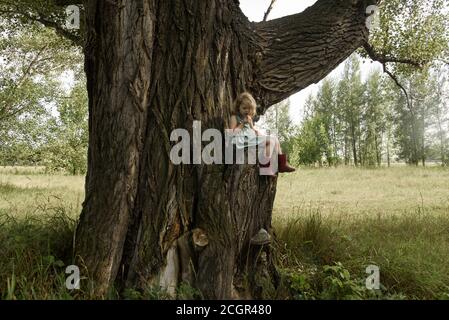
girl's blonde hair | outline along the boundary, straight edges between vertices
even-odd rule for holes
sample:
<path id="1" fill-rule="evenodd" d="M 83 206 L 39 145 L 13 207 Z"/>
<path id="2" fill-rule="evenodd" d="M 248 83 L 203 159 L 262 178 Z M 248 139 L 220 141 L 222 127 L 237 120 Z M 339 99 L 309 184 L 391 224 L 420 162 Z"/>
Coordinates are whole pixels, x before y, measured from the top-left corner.
<path id="1" fill-rule="evenodd" d="M 251 115 L 252 117 L 256 116 L 257 110 L 257 104 L 253 96 L 248 92 L 242 92 L 237 98 L 234 104 L 234 110 L 235 114 L 240 114 L 240 108 L 242 104 L 245 104 L 251 107 Z"/>

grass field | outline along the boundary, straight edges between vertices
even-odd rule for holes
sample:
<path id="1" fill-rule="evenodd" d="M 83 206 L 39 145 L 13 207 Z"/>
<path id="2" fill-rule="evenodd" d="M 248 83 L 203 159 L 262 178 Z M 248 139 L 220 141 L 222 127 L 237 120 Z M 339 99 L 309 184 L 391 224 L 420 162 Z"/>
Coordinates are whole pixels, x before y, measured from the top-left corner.
<path id="1" fill-rule="evenodd" d="M 313 273 L 317 267 L 322 271 L 328 266 L 340 261 L 341 265 L 330 271 L 338 274 L 339 269 L 347 270 L 351 274 L 353 279 L 344 279 L 342 288 L 330 286 L 329 290 L 331 295 L 352 297 L 353 281 L 358 278 L 362 282 L 367 277 L 366 266 L 375 265 L 379 267 L 381 283 L 384 287 L 384 297 L 416 299 L 449 299 L 449 171 L 437 167 L 428 168 L 397 167 L 370 170 L 351 168 L 304 170 L 292 175 L 284 176 L 279 180 L 274 212 L 274 224 L 277 228 L 279 237 L 286 248 L 284 266 L 301 271 L 312 284 L 311 296 L 323 291 L 323 278 L 326 272 L 321 272 L 317 280 L 307 276 Z"/>
<path id="2" fill-rule="evenodd" d="M 278 263 L 284 281 L 275 298 L 314 299 L 449 299 L 449 171 L 438 168 L 421 168 L 397 167 L 370 170 L 351 168 L 325 169 L 304 169 L 289 175 L 283 175 L 279 180 L 273 220 L 279 252 Z M 84 178 L 60 175 L 45 175 L 42 168 L 0 168 L 0 241 L 3 247 L 0 251 L 0 299 L 73 299 L 66 291 L 64 268 L 71 256 L 71 237 L 82 204 Z M 369 291 L 364 288 L 366 269 L 370 265 L 379 266 L 381 290 Z M 89 292 L 80 292 L 74 298 L 89 298 Z"/>

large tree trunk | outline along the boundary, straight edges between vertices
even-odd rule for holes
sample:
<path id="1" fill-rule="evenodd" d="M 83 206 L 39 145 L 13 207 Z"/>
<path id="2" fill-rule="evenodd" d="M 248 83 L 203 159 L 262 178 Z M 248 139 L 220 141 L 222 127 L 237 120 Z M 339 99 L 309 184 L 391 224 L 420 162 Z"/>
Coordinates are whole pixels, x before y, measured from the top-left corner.
<path id="1" fill-rule="evenodd" d="M 94 281 L 97 293 L 101 295 L 113 286 L 143 288 L 154 285 L 171 289 L 182 281 L 187 281 L 207 298 L 264 298 L 264 288 L 274 289 L 278 284 L 272 246 L 251 246 L 250 239 L 262 227 L 271 232 L 272 208 L 276 190 L 276 178 L 259 175 L 258 165 L 175 165 L 168 159 L 171 147 L 170 134 L 175 128 L 186 128 L 192 135 L 194 119 L 201 121 L 202 130 L 216 128 L 223 131 L 227 124 L 235 97 L 243 90 L 254 92 L 261 114 L 270 106 L 309 85 L 320 80 L 362 44 L 367 35 L 364 11 L 370 1 L 339 1 L 321 0 L 303 13 L 263 23 L 250 23 L 240 10 L 237 1 L 213 0 L 153 0 L 115 1 L 90 0 L 86 3 L 87 41 L 85 51 L 89 98 L 89 123 L 90 137 L 86 196 L 76 235 L 76 252 L 78 258 Z"/>

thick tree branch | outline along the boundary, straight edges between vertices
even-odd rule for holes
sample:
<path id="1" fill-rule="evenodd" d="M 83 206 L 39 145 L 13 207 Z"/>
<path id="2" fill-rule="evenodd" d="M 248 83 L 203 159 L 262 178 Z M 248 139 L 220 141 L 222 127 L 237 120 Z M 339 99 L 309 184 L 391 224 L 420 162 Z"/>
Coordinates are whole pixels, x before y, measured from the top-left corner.
<path id="1" fill-rule="evenodd" d="M 71 32 L 67 30 L 57 23 L 53 21 L 49 20 L 46 19 L 42 17 L 39 17 L 34 20 L 37 22 L 43 23 L 42 24 L 47 27 L 52 28 L 61 36 L 73 42 L 75 45 L 82 46 L 84 42 L 83 43 L 84 40 L 82 36 L 78 34 Z"/>
<path id="2" fill-rule="evenodd" d="M 424 66 L 425 62 L 419 62 L 409 59 L 402 59 L 388 56 L 376 52 L 374 48 L 366 41 L 363 46 L 369 57 L 374 61 L 376 61 L 382 64 L 384 73 L 385 73 L 394 81 L 396 85 L 403 93 L 405 97 L 408 109 L 412 114 L 414 113 L 411 104 L 409 95 L 407 91 L 404 86 L 400 83 L 399 79 L 390 71 L 389 71 L 387 67 L 387 63 L 396 63 L 407 64 L 415 67 L 420 69 Z"/>
<path id="3" fill-rule="evenodd" d="M 383 71 L 394 81 L 397 86 L 404 94 L 406 101 L 407 107 L 413 116 L 414 114 L 414 112 L 412 108 L 408 92 L 407 91 L 404 86 L 400 83 L 399 79 L 391 72 L 387 69 L 386 63 L 383 63 Z"/>
<path id="4" fill-rule="evenodd" d="M 267 10 L 264 15 L 263 21 L 267 21 L 268 17 L 271 12 L 273 8 L 275 3 L 278 0 L 271 0 L 270 4 Z"/>
<path id="5" fill-rule="evenodd" d="M 0 13 L 14 22 L 14 18 L 19 18 L 31 22 L 38 22 L 45 26 L 53 29 L 61 36 L 73 42 L 77 46 L 82 46 L 84 43 L 82 32 L 69 30 L 63 25 L 64 19 L 65 12 L 62 7 L 73 4 L 81 4 L 83 1 L 75 0 L 54 0 L 55 9 L 47 12 L 47 8 L 43 9 L 32 3 L 30 4 L 26 2 L 22 3 L 18 1 L 1 0 L 0 3 Z M 81 10 L 81 16 L 85 13 Z M 84 29 L 82 25 L 80 29 Z M 84 21 L 81 18 L 81 23 Z"/>
<path id="6" fill-rule="evenodd" d="M 268 107 L 287 98 L 291 95 L 322 79 L 341 63 L 366 41 L 369 32 L 366 26 L 366 9 L 369 5 L 376 4 L 376 0 L 318 0 L 314 5 L 301 13 L 269 21 L 251 24 L 259 47 L 255 51 L 254 71 L 255 75 L 252 90 L 259 99 L 259 113 L 263 114 Z"/>
<path id="7" fill-rule="evenodd" d="M 389 63 L 396 63 L 407 64 L 418 68 L 422 68 L 425 63 L 426 62 L 420 62 L 409 59 L 402 59 L 381 54 L 375 51 L 375 49 L 366 41 L 363 45 L 364 48 L 370 58 L 375 61 L 379 62 L 384 65 L 384 64 Z"/>

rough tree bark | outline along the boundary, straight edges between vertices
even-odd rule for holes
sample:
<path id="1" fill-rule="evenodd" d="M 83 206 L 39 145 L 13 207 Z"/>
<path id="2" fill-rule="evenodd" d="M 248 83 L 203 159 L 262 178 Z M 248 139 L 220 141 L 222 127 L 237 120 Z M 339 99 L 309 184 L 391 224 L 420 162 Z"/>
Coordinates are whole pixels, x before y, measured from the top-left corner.
<path id="1" fill-rule="evenodd" d="M 96 283 L 96 292 L 101 295 L 113 286 L 143 288 L 149 285 L 162 285 L 170 289 L 184 279 L 200 290 L 205 298 L 256 298 L 265 297 L 261 282 L 275 288 L 278 282 L 272 246 L 251 246 L 250 239 L 262 226 L 271 232 L 272 208 L 276 190 L 276 179 L 259 175 L 257 165 L 175 165 L 170 162 L 170 132 L 179 127 L 192 132 L 193 120 L 201 120 L 202 129 L 226 127 L 235 97 L 243 90 L 250 90 L 257 99 L 259 113 L 324 77 L 363 43 L 367 37 L 365 8 L 376 1 L 356 0 L 321 0 L 302 13 L 261 23 L 250 23 L 241 11 L 237 0 L 156 0 L 112 1 L 90 0 L 85 2 L 86 26 L 85 67 L 88 81 L 89 105 L 89 151 L 85 201 L 76 234 L 75 249 L 79 260 Z"/>

